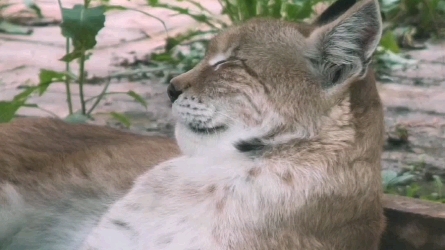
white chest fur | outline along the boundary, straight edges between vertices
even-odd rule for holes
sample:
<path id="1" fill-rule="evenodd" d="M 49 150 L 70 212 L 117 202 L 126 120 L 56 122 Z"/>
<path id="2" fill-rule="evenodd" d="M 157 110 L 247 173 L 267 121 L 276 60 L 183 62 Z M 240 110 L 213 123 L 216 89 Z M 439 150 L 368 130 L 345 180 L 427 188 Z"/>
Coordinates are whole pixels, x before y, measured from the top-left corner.
<path id="1" fill-rule="evenodd" d="M 228 244 L 241 244 L 244 239 L 245 233 L 250 234 L 257 226 L 266 225 L 265 219 L 274 214 L 290 213 L 289 207 L 297 208 L 299 199 L 294 195 L 303 193 L 297 192 L 285 184 L 280 177 L 279 173 L 267 173 L 270 169 L 265 168 L 262 162 L 257 162 L 237 153 L 223 157 L 181 157 L 162 164 L 139 178 L 131 192 L 113 206 L 90 236 L 83 249 L 133 250 L 202 249 L 226 249 Z M 276 206 L 280 203 L 282 207 Z"/>
<path id="2" fill-rule="evenodd" d="M 146 250 L 153 249 L 215 249 L 211 230 L 217 226 L 219 216 L 225 216 L 229 200 L 228 193 L 239 188 L 234 186 L 244 185 L 246 169 L 252 166 L 253 162 L 244 158 L 232 159 L 213 158 L 210 162 L 208 158 L 197 158 L 181 157 L 162 164 L 139 178 L 131 192 L 123 199 L 117 203 L 113 207 L 103 219 L 88 241 L 88 247 L 95 249 L 142 249 Z"/>

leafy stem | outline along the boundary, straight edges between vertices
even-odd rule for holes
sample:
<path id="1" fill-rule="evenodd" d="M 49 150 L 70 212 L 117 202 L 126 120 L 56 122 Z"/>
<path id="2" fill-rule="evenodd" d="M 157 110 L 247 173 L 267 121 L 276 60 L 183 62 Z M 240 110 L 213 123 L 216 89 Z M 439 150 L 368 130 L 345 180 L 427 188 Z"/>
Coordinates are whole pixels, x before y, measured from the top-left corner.
<path id="1" fill-rule="evenodd" d="M 84 8 L 87 9 L 89 5 L 90 1 L 91 0 L 84 0 Z"/>
<path id="2" fill-rule="evenodd" d="M 80 54 L 79 63 L 79 91 L 81 106 L 81 110 L 82 114 L 86 115 L 86 104 L 84 98 L 84 93 L 83 86 L 85 82 L 85 62 L 86 58 L 85 53 L 86 53 L 84 49 L 82 49 Z"/>
<path id="3" fill-rule="evenodd" d="M 99 95 L 97 96 L 95 101 L 86 114 L 88 116 L 92 115 L 91 114 L 102 99 L 107 93 L 108 88 L 111 82 L 111 80 L 109 79 Z M 90 99 L 88 100 L 86 100 L 86 102 L 90 100 L 92 100 Z"/>
<path id="4" fill-rule="evenodd" d="M 73 114 L 73 108 L 71 95 L 70 82 L 70 77 L 67 75 L 65 79 L 65 83 L 66 93 L 67 103 L 70 115 Z M 66 53 L 67 55 L 70 51 L 70 38 L 68 37 L 66 37 L 66 43 L 65 47 L 66 49 Z M 65 63 L 65 70 L 66 72 L 70 72 L 70 63 L 71 62 L 67 61 Z M 60 9 L 60 11 L 63 15 L 63 6 L 61 2 L 61 0 L 58 0 L 58 4 Z"/>
<path id="5" fill-rule="evenodd" d="M 65 86 L 66 90 L 67 102 L 69 110 L 69 115 L 73 114 L 73 108 L 71 96 L 70 83 L 70 77 L 67 75 L 65 78 Z M 66 53 L 67 55 L 70 51 L 70 39 L 68 38 L 66 38 Z M 70 62 L 68 61 L 66 62 L 65 63 L 65 70 L 66 72 L 70 72 Z"/>

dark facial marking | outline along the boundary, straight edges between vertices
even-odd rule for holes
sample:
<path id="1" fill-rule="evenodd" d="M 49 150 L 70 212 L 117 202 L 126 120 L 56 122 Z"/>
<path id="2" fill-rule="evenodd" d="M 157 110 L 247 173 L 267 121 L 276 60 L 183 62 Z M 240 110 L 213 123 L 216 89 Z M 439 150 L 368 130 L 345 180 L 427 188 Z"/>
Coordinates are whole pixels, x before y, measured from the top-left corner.
<path id="1" fill-rule="evenodd" d="M 247 101 L 254 110 L 255 111 L 257 115 L 261 115 L 261 111 L 260 110 L 254 103 L 250 96 L 244 93 L 242 93 L 244 97 L 245 97 Z"/>
<path id="2" fill-rule="evenodd" d="M 246 73 L 250 75 L 251 77 L 255 79 L 263 86 L 265 94 L 270 92 L 267 86 L 261 79 L 255 71 L 246 64 L 246 60 L 241 60 L 242 65 Z"/>
<path id="3" fill-rule="evenodd" d="M 243 140 L 239 142 L 234 145 L 237 150 L 243 153 L 246 153 L 257 154 L 264 150 L 265 149 L 267 145 L 261 140 L 258 138 L 252 138 L 254 139 L 244 140 Z"/>
<path id="4" fill-rule="evenodd" d="M 223 125 L 214 127 L 208 127 L 210 128 L 204 127 L 196 127 L 191 125 L 187 126 L 194 132 L 200 134 L 211 134 L 219 132 L 221 132 L 227 129 L 227 127 Z"/>

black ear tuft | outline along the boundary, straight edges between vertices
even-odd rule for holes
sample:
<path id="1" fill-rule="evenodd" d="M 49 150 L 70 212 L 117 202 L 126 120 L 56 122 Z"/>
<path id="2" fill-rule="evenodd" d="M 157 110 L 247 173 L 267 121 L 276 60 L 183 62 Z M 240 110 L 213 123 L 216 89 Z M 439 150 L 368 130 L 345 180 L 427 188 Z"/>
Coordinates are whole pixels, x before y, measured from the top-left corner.
<path id="1" fill-rule="evenodd" d="M 314 24 L 318 26 L 326 24 L 336 19 L 343 14 L 358 1 L 356 0 L 338 0 L 331 5 L 319 16 L 317 18 L 314 22 Z"/>
<path id="2" fill-rule="evenodd" d="M 239 142 L 235 144 L 235 148 L 239 151 L 243 153 L 256 153 L 263 150 L 266 146 L 267 145 L 258 138 L 252 138 L 254 139 L 244 140 Z"/>

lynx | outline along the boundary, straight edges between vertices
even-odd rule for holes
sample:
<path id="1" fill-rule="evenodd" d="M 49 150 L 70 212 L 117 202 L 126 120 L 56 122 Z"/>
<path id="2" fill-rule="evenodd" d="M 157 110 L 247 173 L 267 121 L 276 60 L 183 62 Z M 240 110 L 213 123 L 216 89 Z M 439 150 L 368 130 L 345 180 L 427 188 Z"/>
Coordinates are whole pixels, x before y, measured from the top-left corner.
<path id="1" fill-rule="evenodd" d="M 81 124 L 69 124 L 56 119 L 46 118 L 25 118 L 6 124 L 0 124 L 0 250 L 73 250 L 79 248 L 87 235 L 110 205 L 130 189 L 135 178 L 158 163 L 179 155 L 179 149 L 173 139 L 143 136 L 104 127 Z"/>
<path id="2" fill-rule="evenodd" d="M 257 19 L 224 30 L 211 40 L 205 57 L 194 69 L 172 79 L 168 92 L 173 104 L 172 111 L 177 120 L 175 135 L 183 155 L 159 164 L 136 179 L 135 184 L 125 196 L 113 204 L 90 234 L 80 250 L 169 250 L 188 249 L 211 250 L 267 250 L 272 249 L 307 250 L 377 250 L 381 234 L 385 226 L 382 205 L 381 165 L 380 161 L 384 132 L 382 107 L 370 65 L 371 59 L 382 34 L 381 17 L 377 0 L 364 0 L 360 1 L 340 0 L 325 11 L 311 24 L 297 24 L 279 20 Z"/>

